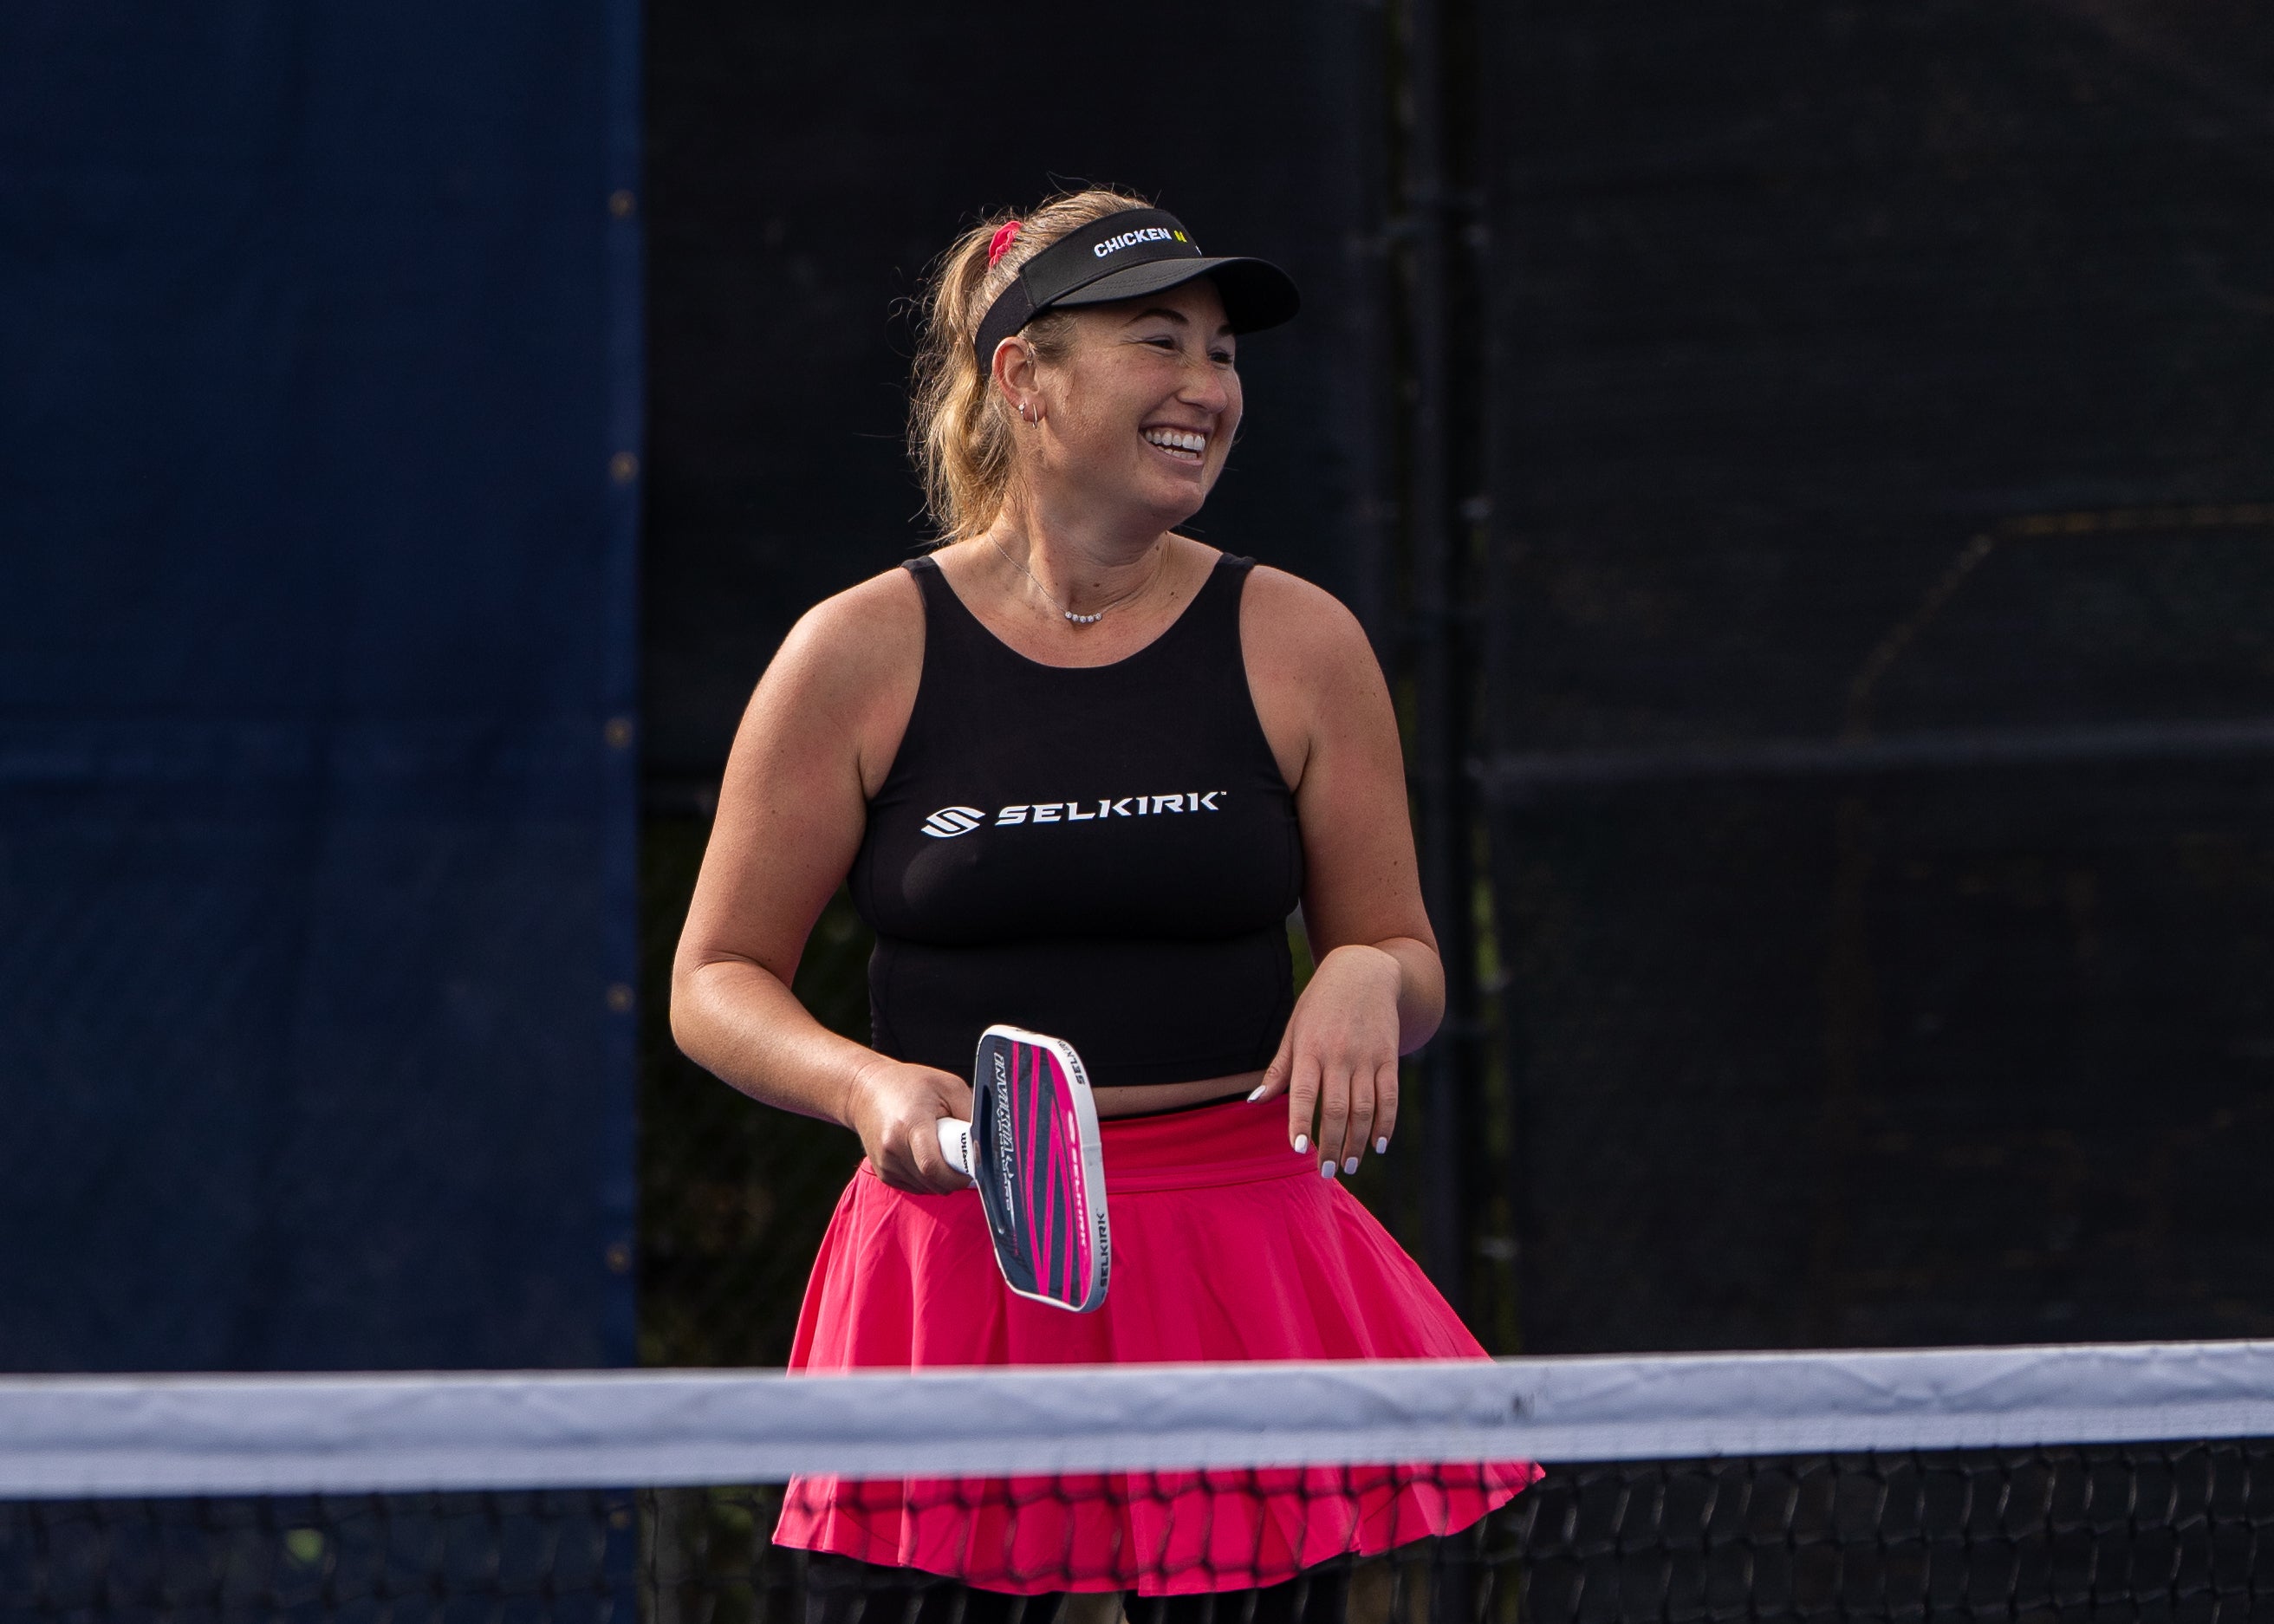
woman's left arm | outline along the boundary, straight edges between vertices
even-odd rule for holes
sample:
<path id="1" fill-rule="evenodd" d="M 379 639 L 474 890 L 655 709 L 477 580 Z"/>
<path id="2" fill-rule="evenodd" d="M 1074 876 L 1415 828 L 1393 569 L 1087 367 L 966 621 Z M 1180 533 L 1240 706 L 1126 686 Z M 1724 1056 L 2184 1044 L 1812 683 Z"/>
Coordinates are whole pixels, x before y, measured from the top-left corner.
<path id="1" fill-rule="evenodd" d="M 1367 1149 L 1385 1150 L 1398 1115 L 1399 1056 L 1419 1048 L 1435 1032 L 1444 1008 L 1443 971 L 1420 894 L 1397 718 L 1380 666 L 1356 619 L 1328 593 L 1281 572 L 1256 568 L 1242 603 L 1243 644 L 1258 715 L 1294 796 L 1306 861 L 1304 920 L 1317 965 L 1255 1098 L 1287 1094 L 1290 1139 L 1299 1154 L 1316 1154 L 1322 1176 L 1354 1171 Z"/>

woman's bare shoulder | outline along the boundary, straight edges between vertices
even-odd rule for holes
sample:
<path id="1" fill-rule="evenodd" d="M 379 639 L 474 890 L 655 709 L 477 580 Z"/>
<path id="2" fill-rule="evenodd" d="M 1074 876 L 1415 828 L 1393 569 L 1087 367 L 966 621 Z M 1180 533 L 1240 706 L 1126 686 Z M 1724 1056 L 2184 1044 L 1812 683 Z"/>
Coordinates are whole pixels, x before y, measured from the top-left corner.
<path id="1" fill-rule="evenodd" d="M 897 568 L 835 594 L 801 615 L 765 669 L 745 718 L 742 736 L 767 760 L 817 761 L 850 756 L 864 793 L 874 793 L 896 752 L 914 707 L 923 660 L 924 618 L 921 591 L 908 571 Z"/>
<path id="2" fill-rule="evenodd" d="M 805 612 L 792 628 L 767 669 L 766 682 L 781 681 L 807 691 L 817 688 L 860 694 L 903 673 L 912 673 L 922 665 L 924 614 L 920 590 L 907 569 L 895 568 L 831 596 Z"/>
<path id="3" fill-rule="evenodd" d="M 1388 714 L 1386 685 L 1368 640 L 1355 616 L 1329 592 L 1296 575 L 1260 565 L 1252 570 L 1241 603 L 1240 623 L 1242 656 L 1257 717 L 1289 787 L 1301 788 L 1321 743 L 1352 728 L 1376 727 Z"/>
<path id="4" fill-rule="evenodd" d="M 1253 663 L 1258 655 L 1276 668 L 1314 679 L 1356 663 L 1366 670 L 1378 670 L 1370 643 L 1357 617 L 1331 592 L 1285 570 L 1260 564 L 1253 568 L 1241 606 L 1242 641 Z"/>

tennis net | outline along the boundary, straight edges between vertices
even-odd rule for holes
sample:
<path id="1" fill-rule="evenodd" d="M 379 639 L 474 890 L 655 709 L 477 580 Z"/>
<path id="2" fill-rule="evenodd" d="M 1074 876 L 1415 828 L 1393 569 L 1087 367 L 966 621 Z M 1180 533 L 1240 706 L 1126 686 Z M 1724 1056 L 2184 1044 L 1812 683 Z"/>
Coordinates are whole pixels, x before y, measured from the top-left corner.
<path id="1" fill-rule="evenodd" d="M 561 1620 L 692 1624 L 1510 1624 L 1517 1620 L 1810 1619 L 2236 1620 L 2274 1613 L 2274 1343 L 2204 1343 L 1427 1364 L 1170 1366 L 787 1377 L 707 1372 L 364 1377 L 26 1378 L 0 1381 L 0 1620 Z M 874 1559 L 866 1564 L 773 1544 L 776 1527 Z"/>

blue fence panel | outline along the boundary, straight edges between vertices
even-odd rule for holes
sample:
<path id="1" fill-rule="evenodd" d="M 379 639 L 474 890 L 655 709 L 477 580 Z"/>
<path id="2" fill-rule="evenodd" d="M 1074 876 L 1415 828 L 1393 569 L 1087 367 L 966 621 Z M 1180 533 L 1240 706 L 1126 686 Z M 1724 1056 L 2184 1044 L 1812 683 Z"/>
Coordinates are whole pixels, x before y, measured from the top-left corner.
<path id="1" fill-rule="evenodd" d="M 637 8 L 629 0 L 496 8 L 140 7 L 78 0 L 11 9 L 0 34 L 0 1367 L 73 1369 L 582 1365 L 631 1354 L 635 533 L 638 477 Z"/>

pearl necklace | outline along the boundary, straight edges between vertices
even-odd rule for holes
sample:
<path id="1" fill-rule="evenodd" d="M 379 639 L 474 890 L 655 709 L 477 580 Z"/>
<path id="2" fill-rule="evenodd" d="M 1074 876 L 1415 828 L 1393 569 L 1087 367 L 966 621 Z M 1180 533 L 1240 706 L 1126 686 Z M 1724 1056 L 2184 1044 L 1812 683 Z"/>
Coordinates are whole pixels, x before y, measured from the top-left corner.
<path id="1" fill-rule="evenodd" d="M 1088 614 L 1077 613 L 1060 602 L 1022 562 L 1009 553 L 990 533 L 984 537 L 998 554 L 1026 575 L 1049 602 L 1071 623 L 1086 626 L 1096 623 L 1110 610 L 1133 599 L 1156 583 L 1165 566 L 1167 548 L 1161 546 L 1161 560 L 1153 576 L 1137 588 Z"/>

